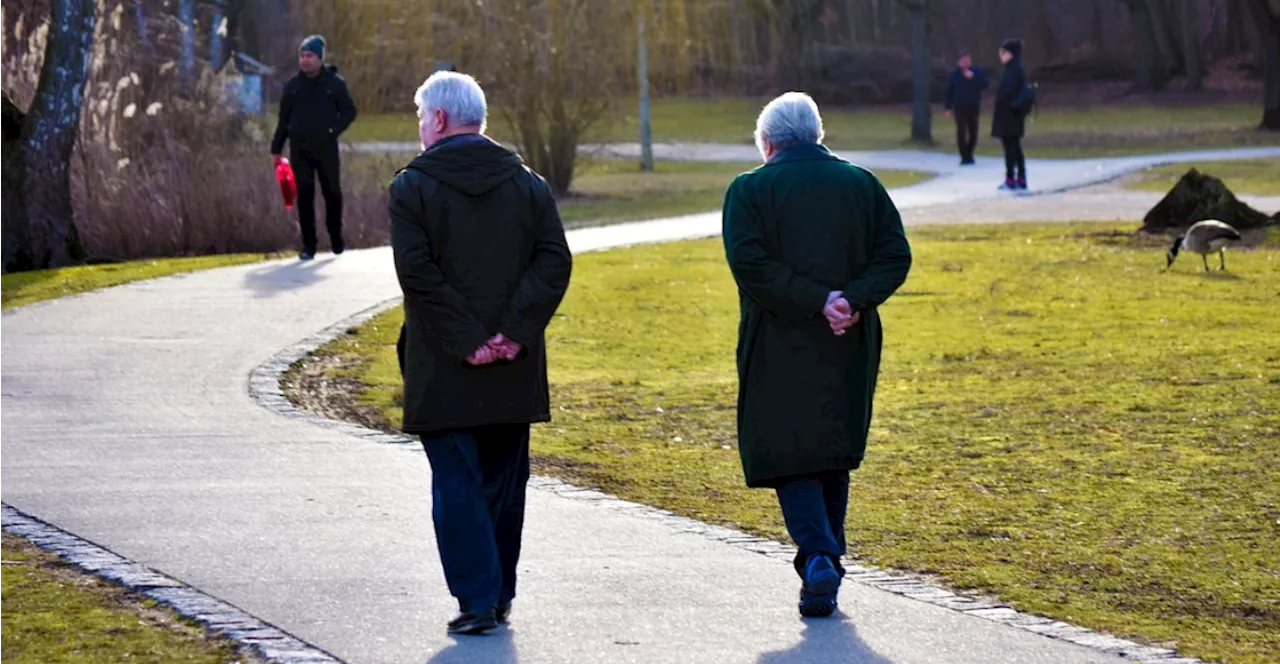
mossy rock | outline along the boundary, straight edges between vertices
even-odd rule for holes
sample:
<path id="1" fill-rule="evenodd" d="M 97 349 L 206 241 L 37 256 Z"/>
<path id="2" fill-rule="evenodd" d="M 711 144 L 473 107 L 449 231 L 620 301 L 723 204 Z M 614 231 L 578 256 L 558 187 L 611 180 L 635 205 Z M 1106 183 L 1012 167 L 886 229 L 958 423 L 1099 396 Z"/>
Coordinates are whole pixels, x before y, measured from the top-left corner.
<path id="1" fill-rule="evenodd" d="M 1222 180 L 1191 168 L 1160 202 L 1147 213 L 1140 231 L 1150 233 L 1159 233 L 1184 230 L 1196 222 L 1207 219 L 1216 219 L 1224 222 L 1239 230 L 1258 228 L 1280 223 L 1280 213 L 1270 216 L 1256 210 L 1238 200 Z"/>

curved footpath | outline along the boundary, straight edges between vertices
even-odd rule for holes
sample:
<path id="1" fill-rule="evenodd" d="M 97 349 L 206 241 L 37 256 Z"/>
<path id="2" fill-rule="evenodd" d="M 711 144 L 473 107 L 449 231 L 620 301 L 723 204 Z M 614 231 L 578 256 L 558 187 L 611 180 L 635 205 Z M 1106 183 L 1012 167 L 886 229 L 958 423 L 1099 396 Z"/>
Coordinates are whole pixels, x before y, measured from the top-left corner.
<path id="1" fill-rule="evenodd" d="M 220 269 L 138 283 L 11 310 L 2 316 L 4 528 L 25 534 L 86 566 L 131 585 L 286 662 L 768 662 L 1119 662 L 1122 655 L 1167 663 L 1194 660 L 964 598 L 874 570 L 858 569 L 843 595 L 844 620 L 800 622 L 793 608 L 797 587 L 787 548 L 537 477 L 530 490 L 521 593 L 511 627 L 487 638 L 452 641 L 443 630 L 455 607 L 444 586 L 431 531 L 428 464 L 416 444 L 294 411 L 283 403 L 275 381 L 290 359 L 336 335 L 370 309 L 400 296 L 386 247 L 303 263 L 290 260 Z M 1280 149 L 1211 152 L 1083 162 L 1030 162 L 1030 171 L 1045 188 L 1067 188 L 1165 161 L 1280 156 Z M 578 252 L 628 244 L 709 236 L 719 232 L 718 214 L 571 231 L 570 244 Z M 915 155 L 891 167 L 943 170 L 937 180 L 892 192 L 903 209 L 990 194 L 989 166 L 960 172 L 931 155 Z"/>

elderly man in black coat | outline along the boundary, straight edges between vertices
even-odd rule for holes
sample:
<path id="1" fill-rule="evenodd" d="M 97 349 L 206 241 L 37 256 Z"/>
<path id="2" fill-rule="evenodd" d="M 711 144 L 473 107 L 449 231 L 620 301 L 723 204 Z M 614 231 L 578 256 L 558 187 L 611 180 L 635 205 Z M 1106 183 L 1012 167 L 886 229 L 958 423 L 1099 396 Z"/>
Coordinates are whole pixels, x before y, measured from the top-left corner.
<path id="1" fill-rule="evenodd" d="M 998 53 L 1004 68 L 996 94 L 992 135 L 1001 139 L 1006 163 L 1006 179 L 1000 188 L 1006 190 L 1025 190 L 1027 186 L 1025 158 L 1021 143 L 1025 130 L 1025 119 L 1034 102 L 1034 90 L 1029 84 L 1021 56 L 1023 49 L 1022 40 L 1008 39 L 1003 42 Z"/>
<path id="2" fill-rule="evenodd" d="M 483 91 L 472 77 L 452 72 L 436 72 L 416 93 L 423 152 L 395 177 L 389 191 L 391 243 L 405 302 L 404 370 L 404 432 L 420 435 L 432 469 L 433 521 L 448 587 L 460 605 L 460 615 L 448 624 L 450 633 L 482 634 L 506 619 L 515 595 L 529 466 L 530 423 L 550 420 L 545 331 L 568 287 L 572 261 L 557 208 L 546 181 L 525 166 L 518 155 L 483 135 L 487 109 Z"/>

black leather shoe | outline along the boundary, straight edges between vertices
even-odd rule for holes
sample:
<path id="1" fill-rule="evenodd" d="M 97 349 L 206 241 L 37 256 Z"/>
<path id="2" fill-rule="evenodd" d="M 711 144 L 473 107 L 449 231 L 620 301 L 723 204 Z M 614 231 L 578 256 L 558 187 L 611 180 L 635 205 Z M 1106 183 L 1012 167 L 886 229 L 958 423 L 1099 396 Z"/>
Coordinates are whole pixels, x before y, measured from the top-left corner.
<path id="1" fill-rule="evenodd" d="M 452 634 L 475 635 L 480 635 L 497 628 L 497 621 L 493 610 L 488 610 L 480 613 L 464 612 L 448 623 L 448 633 Z"/>

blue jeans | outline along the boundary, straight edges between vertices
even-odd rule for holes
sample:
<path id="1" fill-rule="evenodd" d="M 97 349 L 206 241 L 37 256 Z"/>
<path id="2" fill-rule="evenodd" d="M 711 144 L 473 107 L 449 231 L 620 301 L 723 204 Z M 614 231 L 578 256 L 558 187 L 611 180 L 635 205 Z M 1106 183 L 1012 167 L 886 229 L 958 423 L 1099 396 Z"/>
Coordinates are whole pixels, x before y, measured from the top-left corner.
<path id="1" fill-rule="evenodd" d="M 529 478 L 529 424 L 496 425 L 424 435 L 422 441 L 432 469 L 433 519 L 437 542 L 448 587 L 464 612 L 480 612 L 511 601 L 515 597 L 517 565 L 520 553 L 527 482 Z"/>
<path id="2" fill-rule="evenodd" d="M 788 532 L 799 549 L 794 565 L 803 580 L 806 562 L 813 554 L 824 554 L 831 558 L 837 569 L 843 575 L 840 557 L 845 553 L 846 543 L 844 526 L 847 509 L 850 479 L 848 471 L 834 471 L 819 474 L 786 479 L 778 483 L 775 488 Z"/>

